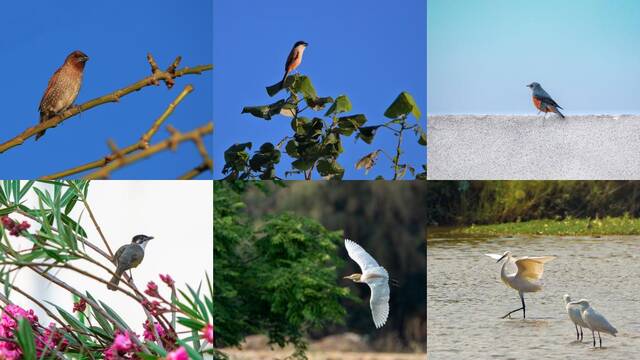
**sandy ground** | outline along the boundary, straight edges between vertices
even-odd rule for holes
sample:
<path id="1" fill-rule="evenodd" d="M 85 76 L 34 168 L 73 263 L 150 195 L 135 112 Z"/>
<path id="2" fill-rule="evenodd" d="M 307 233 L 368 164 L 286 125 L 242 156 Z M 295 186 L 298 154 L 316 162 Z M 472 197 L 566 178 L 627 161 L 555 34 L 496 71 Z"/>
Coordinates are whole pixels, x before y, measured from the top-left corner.
<path id="1" fill-rule="evenodd" d="M 306 355 L 313 360 L 425 360 L 427 355 L 423 353 L 387 353 L 373 352 L 369 349 L 365 340 L 359 335 L 351 333 L 345 333 L 343 334 L 329 336 L 309 344 L 309 350 Z M 288 346 L 282 349 L 275 346 L 273 351 L 269 348 L 268 340 L 265 336 L 255 335 L 246 338 L 242 350 L 234 348 L 220 349 L 233 360 L 262 360 L 283 359 L 292 354 L 294 350 L 292 346 Z"/>
<path id="2" fill-rule="evenodd" d="M 542 116 L 481 115 L 445 115 L 428 117 L 428 179 L 466 179 L 471 180 L 502 179 L 640 179 L 640 116 L 632 115 L 611 116 L 603 115 L 568 116 L 564 119 L 549 115 L 545 121 Z"/>
<path id="3" fill-rule="evenodd" d="M 349 352 L 312 352 L 307 352 L 308 359 L 317 360 L 426 360 L 426 354 L 410 354 L 388 353 L 371 353 Z M 249 351 L 227 350 L 225 352 L 233 360 L 261 360 L 284 359 L 292 353 L 285 351 L 273 351 L 265 350 L 261 351 L 257 350 Z"/>

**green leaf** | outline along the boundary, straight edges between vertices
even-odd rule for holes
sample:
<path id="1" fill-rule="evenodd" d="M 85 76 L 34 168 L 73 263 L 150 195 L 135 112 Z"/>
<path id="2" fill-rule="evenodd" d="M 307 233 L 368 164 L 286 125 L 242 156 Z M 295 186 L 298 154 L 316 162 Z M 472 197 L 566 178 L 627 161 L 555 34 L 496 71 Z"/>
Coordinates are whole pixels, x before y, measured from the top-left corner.
<path id="1" fill-rule="evenodd" d="M 346 116 L 338 118 L 338 132 L 343 135 L 349 136 L 362 125 L 367 122 L 365 115 L 361 114 L 354 115 Z"/>
<path id="2" fill-rule="evenodd" d="M 178 323 L 179 323 L 191 329 L 198 331 L 200 331 L 206 324 L 199 320 L 188 318 L 182 317 L 178 317 Z"/>
<path id="3" fill-rule="evenodd" d="M 305 98 L 305 100 L 308 106 L 315 111 L 318 111 L 322 109 L 326 106 L 326 104 L 334 102 L 334 99 L 331 97 L 318 97 L 314 98 Z"/>
<path id="4" fill-rule="evenodd" d="M 286 100 L 280 100 L 275 103 L 269 105 L 255 106 L 250 106 L 242 108 L 242 114 L 249 113 L 256 117 L 262 118 L 266 120 L 270 120 L 273 115 L 279 114 L 281 110 L 286 103 Z"/>
<path id="5" fill-rule="evenodd" d="M 387 109 L 384 114 L 385 117 L 392 119 L 411 113 L 417 119 L 421 116 L 421 112 L 414 99 L 408 92 L 401 92 L 398 96 L 394 101 Z"/>
<path id="6" fill-rule="evenodd" d="M 93 316 L 101 327 L 109 334 L 113 334 L 114 330 L 110 322 L 98 311 L 92 306 L 88 303 L 87 305 L 92 309 L 92 312 Z M 88 292 L 86 292 L 87 297 L 92 300 L 95 304 L 99 304 L 98 303 L 92 295 Z"/>
<path id="7" fill-rule="evenodd" d="M 380 125 L 376 125 L 378 126 L 374 126 L 360 127 L 358 130 L 358 134 L 356 135 L 356 139 L 360 138 L 361 139 L 367 144 L 371 144 L 376 133 L 378 128 L 382 126 Z"/>
<path id="8" fill-rule="evenodd" d="M 197 352 L 194 348 L 190 346 L 185 342 L 181 340 L 178 340 L 178 343 L 185 348 L 185 349 L 188 354 L 190 359 L 197 360 L 203 360 L 203 359 L 199 352 Z"/>
<path id="9" fill-rule="evenodd" d="M 299 170 L 304 171 L 311 169 L 314 163 L 314 161 L 312 160 L 298 159 L 292 162 L 292 167 Z"/>
<path id="10" fill-rule="evenodd" d="M 100 300 L 100 304 L 108 315 L 112 317 L 120 326 L 121 327 L 125 329 L 130 330 L 130 328 L 122 318 L 111 308 L 106 304 Z"/>
<path id="11" fill-rule="evenodd" d="M 326 159 L 320 159 L 317 164 L 317 170 L 319 174 L 323 177 L 330 179 L 338 178 L 337 179 L 341 178 L 344 173 L 344 168 L 337 163 L 334 158 L 330 160 Z"/>
<path id="12" fill-rule="evenodd" d="M 296 141 L 295 140 L 292 140 L 288 141 L 285 147 L 286 152 L 290 157 L 295 158 L 299 157 L 300 155 L 297 149 L 298 145 Z"/>
<path id="13" fill-rule="evenodd" d="M 22 358 L 26 360 L 35 360 L 36 358 L 35 342 L 31 325 L 28 320 L 21 316 L 18 320 L 18 331 L 17 336 L 20 347 L 23 353 Z"/>
<path id="14" fill-rule="evenodd" d="M 22 199 L 26 194 L 35 182 L 35 180 L 31 180 L 27 182 L 24 187 L 23 186 L 19 193 L 19 199 L 22 200 Z"/>
<path id="15" fill-rule="evenodd" d="M 293 84 L 293 89 L 295 93 L 302 93 L 304 98 L 312 98 L 314 99 L 318 97 L 314 87 L 309 77 L 303 75 L 297 76 L 296 74 L 296 78 Z"/>
<path id="16" fill-rule="evenodd" d="M 325 114 L 325 116 L 330 116 L 332 115 L 341 113 L 351 111 L 352 105 L 349 99 L 346 95 L 339 95 L 335 100 L 330 108 L 329 108 Z"/>
<path id="17" fill-rule="evenodd" d="M 159 345 L 153 342 L 149 341 L 145 341 L 145 344 L 150 348 L 156 353 L 163 357 L 166 357 L 167 353 L 166 350 L 162 349 Z M 155 357 L 152 358 L 155 359 Z"/>

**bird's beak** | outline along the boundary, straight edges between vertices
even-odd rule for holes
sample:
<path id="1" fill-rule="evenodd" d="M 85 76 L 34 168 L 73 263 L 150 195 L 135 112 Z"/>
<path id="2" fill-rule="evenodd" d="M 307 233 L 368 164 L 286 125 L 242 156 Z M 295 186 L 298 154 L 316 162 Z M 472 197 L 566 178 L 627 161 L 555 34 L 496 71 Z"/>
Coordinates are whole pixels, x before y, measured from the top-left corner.
<path id="1" fill-rule="evenodd" d="M 151 240 L 155 238 L 151 236 L 149 236 L 148 235 L 147 240 Z"/>
<path id="2" fill-rule="evenodd" d="M 504 255 L 497 260 L 496 262 L 500 262 L 501 260 L 505 258 L 506 254 Z"/>
<path id="3" fill-rule="evenodd" d="M 89 57 L 88 56 L 84 56 L 82 59 L 83 62 L 87 62 L 89 59 Z"/>

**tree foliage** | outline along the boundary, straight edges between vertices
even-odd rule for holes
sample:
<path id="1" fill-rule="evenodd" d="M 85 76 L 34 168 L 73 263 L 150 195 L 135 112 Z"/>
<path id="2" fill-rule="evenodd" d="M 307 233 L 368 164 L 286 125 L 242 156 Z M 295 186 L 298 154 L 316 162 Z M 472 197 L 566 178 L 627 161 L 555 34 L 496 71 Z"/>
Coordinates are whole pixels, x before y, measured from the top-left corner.
<path id="1" fill-rule="evenodd" d="M 434 181 L 429 183 L 428 192 L 427 222 L 434 225 L 453 225 L 486 224 L 537 219 L 560 219 L 568 217 L 580 218 L 630 215 L 634 217 L 640 217 L 640 182 L 630 181 Z"/>
<path id="2" fill-rule="evenodd" d="M 254 187 L 256 183 L 232 182 L 215 182 L 214 241 L 214 316 L 219 334 L 216 340 L 216 347 L 240 346 L 245 336 L 253 334 L 267 334 L 272 344 L 283 346 L 290 343 L 297 349 L 294 356 L 303 358 L 306 345 L 304 338 L 307 331 L 343 321 L 345 313 L 339 301 L 349 296 L 348 289 L 337 285 L 338 268 L 343 265 L 337 254 L 338 244 L 343 240 L 341 231 L 329 231 L 314 220 L 289 213 L 280 213 L 266 216 L 257 221 L 250 221 L 246 214 L 246 205 L 240 196 L 246 189 Z"/>
<path id="3" fill-rule="evenodd" d="M 426 147 L 426 135 L 418 120 L 422 114 L 412 96 L 403 91 L 383 113 L 389 120 L 383 123 L 364 126 L 369 121 L 364 114 L 352 113 L 352 104 L 348 96 L 343 94 L 334 98 L 318 96 L 310 78 L 304 75 L 297 74 L 286 77 L 283 88 L 288 97 L 266 105 L 243 107 L 242 114 L 246 113 L 265 120 L 270 120 L 276 116 L 291 118 L 291 126 L 292 134 L 285 137 L 275 144 L 271 142 L 264 143 L 252 154 L 250 153 L 253 146 L 252 142 L 237 143 L 230 146 L 224 153 L 225 164 L 222 172 L 226 175 L 226 179 L 278 179 L 301 173 L 309 181 L 314 173 L 326 179 L 341 179 L 344 174 L 344 167 L 337 160 L 344 150 L 342 141 L 350 136 L 371 145 L 376 134 L 381 130 L 391 131 L 398 138 L 396 149 L 391 153 L 384 149 L 378 149 L 364 156 L 355 166 L 367 172 L 373 168 L 380 154 L 384 154 L 392 164 L 394 181 L 403 178 L 409 172 L 418 178 L 426 178 L 426 165 L 420 169 L 401 161 L 403 136 L 407 130 L 413 131 L 418 143 Z M 282 175 L 276 174 L 275 166 L 280 163 L 283 149 L 291 159 L 291 168 Z M 268 95 L 275 96 L 282 89 L 280 83 L 266 88 Z M 415 118 L 415 122 L 410 121 L 409 114 Z"/>

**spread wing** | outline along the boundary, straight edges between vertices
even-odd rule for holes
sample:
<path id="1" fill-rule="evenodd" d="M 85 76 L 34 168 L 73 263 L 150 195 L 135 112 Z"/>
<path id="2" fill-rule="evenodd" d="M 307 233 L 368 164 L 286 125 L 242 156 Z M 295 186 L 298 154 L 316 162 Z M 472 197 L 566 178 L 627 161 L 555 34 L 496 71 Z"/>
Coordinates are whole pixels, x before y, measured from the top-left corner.
<path id="1" fill-rule="evenodd" d="M 495 260 L 501 259 L 500 258 L 504 255 L 494 254 L 485 254 L 485 255 L 490 257 Z"/>
<path id="2" fill-rule="evenodd" d="M 355 261 L 358 264 L 362 271 L 362 273 L 365 273 L 367 269 L 375 268 L 380 266 L 375 259 L 364 250 L 361 246 L 354 242 L 348 239 L 345 239 L 345 246 L 347 250 L 349 257 Z"/>
<path id="3" fill-rule="evenodd" d="M 385 324 L 389 314 L 389 308 L 390 290 L 387 278 L 378 278 L 367 281 L 367 282 L 371 290 L 370 306 L 372 313 L 372 317 L 376 328 L 380 328 Z"/>
<path id="4" fill-rule="evenodd" d="M 555 259 L 555 256 L 544 256 L 542 257 L 525 257 L 517 259 L 515 263 L 518 269 L 518 274 L 528 278 L 534 279 L 536 280 L 542 278 L 544 263 Z"/>

